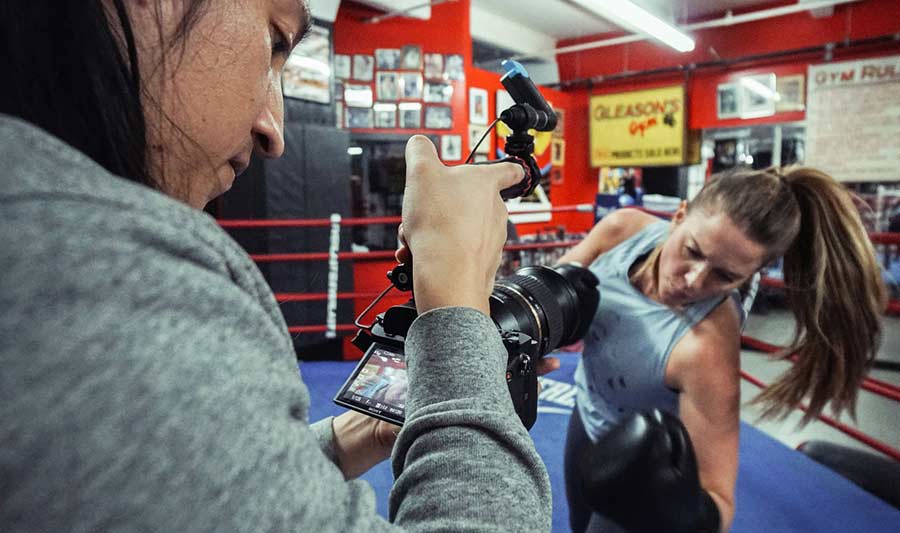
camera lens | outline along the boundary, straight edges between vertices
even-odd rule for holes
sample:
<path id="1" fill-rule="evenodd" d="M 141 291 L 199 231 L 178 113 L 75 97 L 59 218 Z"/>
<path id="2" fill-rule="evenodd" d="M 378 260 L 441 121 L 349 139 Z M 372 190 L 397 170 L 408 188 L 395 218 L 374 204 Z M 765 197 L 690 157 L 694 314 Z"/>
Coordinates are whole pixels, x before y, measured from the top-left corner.
<path id="1" fill-rule="evenodd" d="M 490 298 L 491 317 L 501 330 L 523 332 L 538 342 L 539 357 L 562 345 L 570 344 L 583 337 L 592 320 L 599 301 L 598 280 L 589 270 L 573 265 L 559 265 L 555 267 L 533 266 L 523 267 L 510 276 L 497 282 Z"/>

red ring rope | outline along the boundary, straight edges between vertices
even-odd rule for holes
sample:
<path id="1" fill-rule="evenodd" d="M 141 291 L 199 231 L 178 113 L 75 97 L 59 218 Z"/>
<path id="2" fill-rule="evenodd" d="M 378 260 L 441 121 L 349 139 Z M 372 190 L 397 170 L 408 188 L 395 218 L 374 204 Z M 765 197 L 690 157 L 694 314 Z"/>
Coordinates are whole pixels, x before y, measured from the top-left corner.
<path id="1" fill-rule="evenodd" d="M 816 418 L 855 439 L 888 456 L 900 462 L 900 451 L 892 447 L 885 443 L 867 435 L 830 417 L 820 414 Z M 761 388 L 766 388 L 766 384 L 742 370 L 741 371 L 741 377 L 747 381 Z M 799 405 L 798 408 L 807 413 L 808 409 L 805 405 Z"/>

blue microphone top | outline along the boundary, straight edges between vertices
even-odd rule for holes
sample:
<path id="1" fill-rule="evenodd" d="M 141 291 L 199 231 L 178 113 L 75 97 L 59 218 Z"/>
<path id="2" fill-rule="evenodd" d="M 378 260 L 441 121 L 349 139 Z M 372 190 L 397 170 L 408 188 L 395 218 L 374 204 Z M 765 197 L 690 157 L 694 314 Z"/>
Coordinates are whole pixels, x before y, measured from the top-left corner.
<path id="1" fill-rule="evenodd" d="M 502 60 L 501 66 L 507 71 L 504 77 L 512 77 L 518 75 L 528 78 L 530 77 L 527 71 L 524 66 L 520 63 L 514 60 L 510 59 Z"/>

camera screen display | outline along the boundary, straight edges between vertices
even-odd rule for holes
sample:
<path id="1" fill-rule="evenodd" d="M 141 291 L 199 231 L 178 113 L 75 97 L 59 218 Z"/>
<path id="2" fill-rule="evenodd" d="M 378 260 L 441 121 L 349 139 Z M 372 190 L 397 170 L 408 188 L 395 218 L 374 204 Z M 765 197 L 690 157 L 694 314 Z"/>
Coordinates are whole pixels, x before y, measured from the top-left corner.
<path id="1" fill-rule="evenodd" d="M 408 386 L 405 358 L 402 349 L 373 343 L 366 352 L 353 372 L 334 398 L 335 403 L 397 425 L 403 425 Z"/>

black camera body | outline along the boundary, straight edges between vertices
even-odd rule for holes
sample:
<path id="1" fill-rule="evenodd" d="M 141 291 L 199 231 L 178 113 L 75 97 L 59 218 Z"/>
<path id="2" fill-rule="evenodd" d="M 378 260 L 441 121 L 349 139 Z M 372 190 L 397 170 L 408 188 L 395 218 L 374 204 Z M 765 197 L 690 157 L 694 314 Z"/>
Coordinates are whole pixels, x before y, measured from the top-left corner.
<path id="1" fill-rule="evenodd" d="M 589 270 L 573 265 L 565 264 L 552 268 L 540 266 L 523 267 L 514 274 L 497 282 L 489 300 L 491 317 L 497 326 L 507 354 L 506 381 L 514 407 L 524 426 L 530 429 L 537 418 L 537 360 L 561 345 L 573 343 L 583 337 L 592 320 L 599 302 L 598 280 Z M 403 358 L 406 333 L 417 316 L 414 299 L 404 304 L 397 305 L 378 315 L 369 329 L 360 329 L 352 342 L 366 354 L 360 367 L 364 367 L 371 354 L 376 351 Z M 393 412 L 398 406 L 372 402 L 364 395 L 347 394 L 358 372 L 359 368 L 334 399 L 340 404 L 397 424 L 402 424 L 402 414 Z M 388 276 L 394 282 L 411 279 L 407 265 L 398 265 Z"/>

